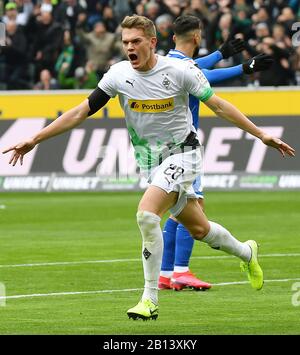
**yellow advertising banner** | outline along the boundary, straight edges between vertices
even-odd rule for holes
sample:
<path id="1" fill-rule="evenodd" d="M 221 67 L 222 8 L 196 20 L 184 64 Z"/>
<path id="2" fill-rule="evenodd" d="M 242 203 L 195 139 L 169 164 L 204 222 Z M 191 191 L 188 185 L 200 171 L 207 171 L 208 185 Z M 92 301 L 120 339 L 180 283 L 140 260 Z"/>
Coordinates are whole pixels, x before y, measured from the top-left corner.
<path id="1" fill-rule="evenodd" d="M 0 92 L 0 119 L 33 118 L 46 117 L 44 118 L 54 119 L 64 112 L 80 103 L 89 96 L 90 91 L 66 91 L 56 91 L 40 92 L 28 91 Z M 252 89 L 230 88 L 214 90 L 217 94 L 230 102 L 240 109 L 244 114 L 251 116 L 279 116 L 300 115 L 300 88 L 272 89 Z M 123 112 L 120 106 L 118 98 L 114 98 L 109 101 L 105 107 L 92 116 L 94 118 L 107 118 L 116 119 L 124 118 Z M 200 108 L 201 116 L 208 117 L 213 117 L 214 115 L 203 103 Z"/>

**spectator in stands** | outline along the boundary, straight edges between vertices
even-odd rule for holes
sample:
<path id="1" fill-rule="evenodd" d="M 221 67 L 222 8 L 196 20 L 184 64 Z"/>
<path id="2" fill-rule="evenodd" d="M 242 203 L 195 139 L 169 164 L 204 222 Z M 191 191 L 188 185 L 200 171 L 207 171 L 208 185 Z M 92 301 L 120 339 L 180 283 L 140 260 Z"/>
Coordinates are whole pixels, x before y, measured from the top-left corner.
<path id="1" fill-rule="evenodd" d="M 108 62 L 108 66 L 110 66 L 114 64 L 123 60 L 126 60 L 127 58 L 123 50 L 123 45 L 121 37 L 121 26 L 118 26 L 115 33 L 115 41 L 114 46 L 115 50 L 114 55 Z"/>
<path id="2" fill-rule="evenodd" d="M 43 69 L 40 73 L 40 78 L 39 82 L 36 83 L 33 88 L 36 90 L 49 90 L 58 89 L 59 87 L 57 80 L 54 78 L 52 76 L 51 72 L 47 69 Z"/>
<path id="3" fill-rule="evenodd" d="M 187 2 L 184 0 L 163 0 L 162 3 L 165 7 L 168 10 L 164 10 L 164 12 L 166 12 L 170 14 L 174 19 L 180 15 L 184 8 L 184 7 L 188 6 L 188 2 Z"/>
<path id="4" fill-rule="evenodd" d="M 64 28 L 69 29 L 72 35 L 76 34 L 75 33 L 79 14 L 85 11 L 85 10 L 79 3 L 79 1 L 75 0 L 62 0 L 59 5 L 57 5 L 54 15 L 54 20 L 62 24 Z"/>
<path id="5" fill-rule="evenodd" d="M 257 24 L 256 23 L 255 30 L 256 43 L 258 43 L 262 42 L 263 39 L 270 36 L 270 31 L 268 26 L 266 22 L 262 22 Z"/>
<path id="6" fill-rule="evenodd" d="M 207 43 L 209 51 L 212 51 L 219 47 L 222 43 L 224 43 L 229 36 L 232 32 L 233 24 L 233 17 L 231 13 L 225 8 L 218 15 L 211 24 L 208 32 L 207 39 Z"/>
<path id="7" fill-rule="evenodd" d="M 17 6 L 18 13 L 24 17 L 24 19 L 25 23 L 21 25 L 26 25 L 33 11 L 34 7 L 34 0 L 14 0 Z"/>
<path id="8" fill-rule="evenodd" d="M 4 66 L 2 74 L 8 90 L 29 89 L 28 84 L 28 78 L 26 77 L 28 60 L 27 59 L 27 43 L 26 38 L 21 27 L 17 24 L 16 20 L 9 20 L 6 24 L 6 46 L 2 47 L 0 52 L 3 57 L 3 64 Z"/>
<path id="9" fill-rule="evenodd" d="M 147 3 L 146 3 L 144 7 L 144 16 L 145 16 L 150 19 L 154 22 L 159 15 L 160 9 L 159 5 L 155 1 L 151 1 Z"/>
<path id="10" fill-rule="evenodd" d="M 65 73 L 68 72 L 69 64 L 64 62 L 59 73 L 59 84 L 62 89 L 94 89 L 97 85 L 99 80 L 96 72 L 94 66 L 93 62 L 88 61 L 85 67 L 76 67 L 74 77 L 67 77 Z"/>
<path id="11" fill-rule="evenodd" d="M 233 37 L 233 33 L 235 32 L 234 27 L 234 19 L 232 13 L 228 11 L 229 10 L 225 7 L 224 7 L 222 15 L 220 17 L 218 24 L 216 35 L 216 40 L 215 45 L 216 43 L 219 47 L 221 45 L 229 39 Z M 239 54 L 226 59 L 221 61 L 217 64 L 217 67 L 227 67 L 236 65 L 240 63 L 241 63 L 242 59 L 241 55 Z M 224 2 L 224 6 L 228 2 Z"/>
<path id="12" fill-rule="evenodd" d="M 272 36 L 275 41 L 275 43 L 280 44 L 285 48 L 291 48 L 292 46 L 292 44 L 291 37 L 290 37 L 286 34 L 286 30 L 284 26 L 280 23 L 275 23 L 272 30 Z"/>
<path id="13" fill-rule="evenodd" d="M 253 14 L 251 18 L 254 25 L 258 24 L 259 23 L 266 23 L 268 27 L 271 27 L 272 23 L 270 16 L 266 7 L 265 6 L 261 6 L 256 13 Z"/>
<path id="14" fill-rule="evenodd" d="M 61 27 L 58 23 L 53 20 L 52 12 L 42 10 L 40 16 L 34 19 L 35 36 L 35 40 L 33 44 L 33 57 L 35 62 L 36 68 L 36 76 L 43 69 L 49 69 L 52 74 L 54 72 L 54 68 L 61 46 L 63 39 L 63 31 Z"/>
<path id="15" fill-rule="evenodd" d="M 210 12 L 209 12 L 204 0 L 191 0 L 189 6 L 188 6 L 183 10 L 183 14 L 195 16 L 199 18 L 203 24 L 202 35 L 203 37 L 203 30 L 205 31 L 207 26 L 208 26 L 211 16 Z"/>
<path id="16" fill-rule="evenodd" d="M 156 50 L 158 54 L 165 55 L 169 52 L 169 50 L 173 48 L 174 45 L 173 40 L 173 30 L 172 32 L 173 18 L 168 14 L 163 14 L 165 15 L 160 15 L 155 21 L 155 23 L 157 31 L 157 35 L 158 41 Z"/>
<path id="17" fill-rule="evenodd" d="M 88 17 L 102 13 L 104 8 L 105 7 L 109 5 L 109 0 L 90 0 L 86 1 L 86 12 L 88 16 Z M 99 21 L 99 18 L 98 19 Z"/>
<path id="18" fill-rule="evenodd" d="M 64 33 L 64 45 L 62 50 L 58 57 L 58 58 L 55 65 L 55 73 L 59 73 L 63 63 L 68 63 L 69 70 L 70 69 L 73 62 L 74 56 L 74 47 L 71 35 L 71 33 L 69 30 L 65 30 Z"/>
<path id="19" fill-rule="evenodd" d="M 118 23 L 122 21 L 125 16 L 133 14 L 136 6 L 139 1 L 135 0 L 126 0 L 128 1 L 120 0 L 109 0 L 109 5 L 113 10 L 114 16 Z"/>
<path id="20" fill-rule="evenodd" d="M 256 48 L 259 51 L 273 56 L 274 60 L 273 64 L 269 70 L 265 72 L 261 72 L 259 76 L 259 84 L 262 86 L 277 86 L 292 85 L 296 84 L 296 80 L 294 71 L 292 70 L 290 62 L 289 63 L 290 54 L 288 50 L 284 48 L 280 48 L 272 37 L 267 37 L 263 39 L 262 43 L 258 44 Z"/>
<path id="21" fill-rule="evenodd" d="M 247 7 L 240 7 L 236 6 L 236 11 L 234 15 L 235 28 L 234 32 L 243 34 L 243 37 L 246 41 L 254 35 L 254 29 L 252 26 L 252 21 L 250 17 L 249 19 L 249 11 L 246 11 Z"/>
<path id="22" fill-rule="evenodd" d="M 115 50 L 115 34 L 107 32 L 106 28 L 103 22 L 97 22 L 94 26 L 93 31 L 88 33 L 83 30 L 79 22 L 77 32 L 82 42 L 82 44 L 86 46 L 87 52 L 87 60 L 93 63 L 100 77 L 102 77 L 107 68 L 108 61 L 112 58 Z"/>
<path id="23" fill-rule="evenodd" d="M 114 16 L 114 14 L 112 9 L 110 6 L 106 6 L 103 10 L 103 21 L 108 32 L 115 33 L 116 30 L 119 24 Z"/>
<path id="24" fill-rule="evenodd" d="M 293 11 L 290 7 L 284 7 L 282 10 L 281 14 L 278 16 L 277 21 L 279 23 L 283 25 L 289 35 L 292 35 L 292 26 L 295 21 L 296 23 L 296 17 Z"/>
<path id="25" fill-rule="evenodd" d="M 218 35 L 219 37 L 218 39 L 220 44 L 223 43 L 228 40 L 231 33 L 232 33 L 233 23 L 233 17 L 231 13 L 229 12 L 227 12 L 222 15 L 219 22 L 219 31 Z"/>
<path id="26" fill-rule="evenodd" d="M 2 20 L 5 24 L 9 21 L 16 21 L 17 25 L 21 25 L 24 26 L 26 25 L 31 14 L 33 10 L 33 5 L 31 1 L 27 1 L 24 5 L 23 10 L 22 8 L 20 13 L 17 5 L 15 2 L 8 2 L 5 6 L 5 14 L 2 19 Z"/>

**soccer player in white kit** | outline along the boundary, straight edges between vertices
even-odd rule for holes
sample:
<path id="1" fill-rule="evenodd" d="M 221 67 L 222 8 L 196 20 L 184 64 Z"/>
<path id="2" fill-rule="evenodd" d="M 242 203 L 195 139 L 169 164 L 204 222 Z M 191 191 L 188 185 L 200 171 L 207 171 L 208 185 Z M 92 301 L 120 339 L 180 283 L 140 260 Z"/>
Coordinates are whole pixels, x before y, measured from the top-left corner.
<path id="1" fill-rule="evenodd" d="M 274 147 L 283 155 L 294 155 L 294 149 L 282 141 L 267 134 L 257 127 L 232 105 L 214 94 L 202 72 L 191 63 L 172 58 L 164 57 L 154 54 L 157 41 L 155 27 L 152 21 L 142 16 L 126 16 L 121 25 L 123 48 L 129 60 L 114 64 L 100 81 L 97 87 L 89 97 L 77 106 L 64 113 L 32 138 L 6 149 L 3 153 L 14 151 L 9 161 L 13 166 L 19 161 L 23 164 L 23 156 L 42 141 L 71 129 L 83 122 L 87 117 L 103 107 L 110 98 L 119 95 L 120 102 L 125 114 L 127 127 L 135 150 L 135 156 L 142 173 L 148 176 L 150 184 L 143 195 L 138 205 L 137 222 L 143 239 L 142 256 L 145 282 L 143 295 L 137 305 L 126 312 L 130 318 L 147 320 L 158 318 L 158 284 L 163 248 L 163 241 L 160 223 L 162 216 L 169 210 L 189 231 L 194 238 L 206 243 L 213 248 L 222 250 L 241 259 L 252 287 L 258 290 L 263 287 L 263 273 L 257 260 L 258 248 L 255 241 L 240 242 L 223 227 L 216 223 L 208 221 L 197 200 L 191 184 L 201 172 L 201 158 L 200 147 L 192 123 L 191 113 L 189 109 L 189 94 L 196 96 L 218 115 L 258 138 L 265 144 Z"/>

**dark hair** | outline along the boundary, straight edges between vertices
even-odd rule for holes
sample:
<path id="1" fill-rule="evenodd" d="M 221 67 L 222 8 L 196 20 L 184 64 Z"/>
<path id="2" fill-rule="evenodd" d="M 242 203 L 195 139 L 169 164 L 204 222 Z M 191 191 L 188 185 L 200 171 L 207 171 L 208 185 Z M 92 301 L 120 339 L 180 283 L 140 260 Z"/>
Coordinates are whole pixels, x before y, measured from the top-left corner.
<path id="1" fill-rule="evenodd" d="M 184 35 L 189 32 L 193 30 L 196 30 L 201 29 L 202 25 L 200 19 L 195 16 L 189 15 L 183 15 L 181 16 L 180 16 L 174 21 L 173 26 L 173 31 L 175 35 Z"/>

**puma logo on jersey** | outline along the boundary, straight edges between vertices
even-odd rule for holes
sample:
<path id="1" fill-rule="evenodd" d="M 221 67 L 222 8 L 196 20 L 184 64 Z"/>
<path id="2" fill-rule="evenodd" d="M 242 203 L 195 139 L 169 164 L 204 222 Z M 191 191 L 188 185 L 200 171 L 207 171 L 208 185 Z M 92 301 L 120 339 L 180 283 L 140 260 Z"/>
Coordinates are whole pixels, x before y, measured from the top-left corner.
<path id="1" fill-rule="evenodd" d="M 174 98 L 166 98 L 168 99 L 147 100 L 138 100 L 130 99 L 128 100 L 128 104 L 131 110 L 135 112 L 153 113 L 157 113 L 162 112 L 174 110 L 175 105 L 174 104 Z"/>
<path id="2" fill-rule="evenodd" d="M 130 84 L 133 88 L 134 87 L 133 84 L 135 80 L 133 79 L 131 80 L 126 80 L 126 83 Z"/>

